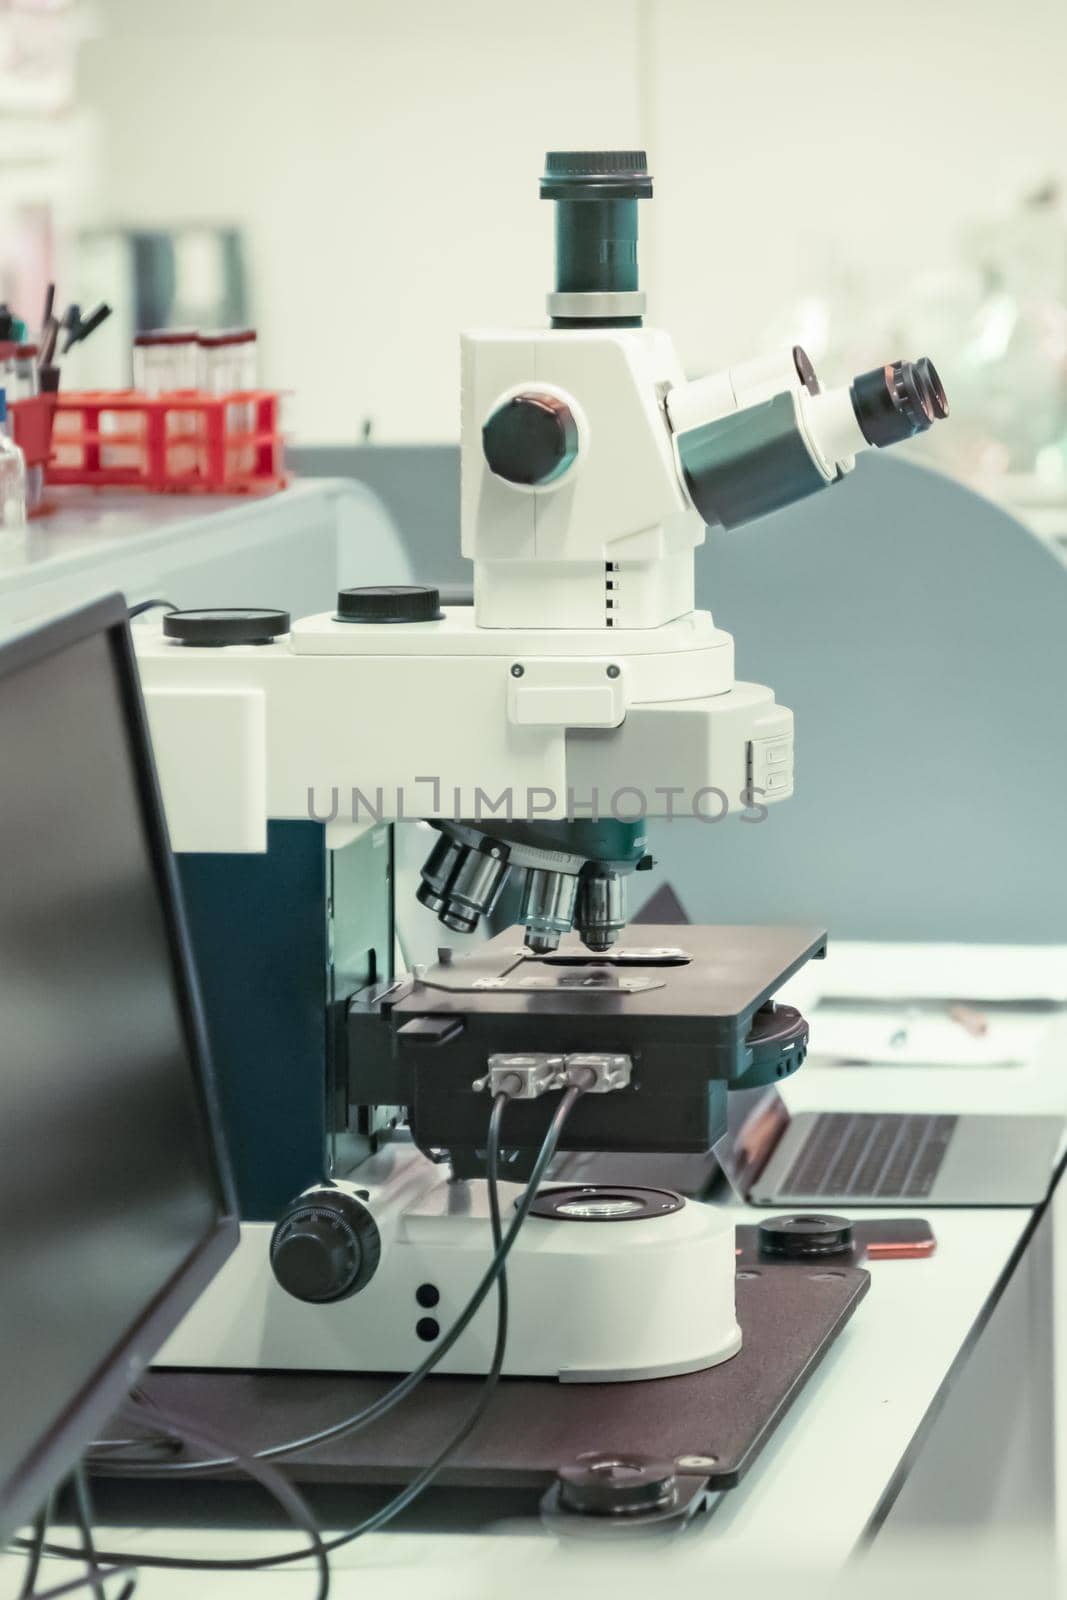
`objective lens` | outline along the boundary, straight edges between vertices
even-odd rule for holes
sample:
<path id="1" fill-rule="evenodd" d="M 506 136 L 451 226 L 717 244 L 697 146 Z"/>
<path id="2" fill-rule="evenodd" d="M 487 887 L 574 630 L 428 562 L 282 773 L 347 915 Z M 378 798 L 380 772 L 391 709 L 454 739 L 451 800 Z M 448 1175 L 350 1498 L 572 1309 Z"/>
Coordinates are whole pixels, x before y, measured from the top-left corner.
<path id="1" fill-rule="evenodd" d="M 482 839 L 480 846 L 464 843 L 442 832 L 421 871 L 421 881 L 416 893 L 417 900 L 435 913 L 443 924 L 455 932 L 472 933 L 482 917 L 493 909 L 508 873 L 508 848 L 498 842 Z"/>
<path id="2" fill-rule="evenodd" d="M 547 954 L 557 949 L 562 935 L 572 929 L 579 881 L 577 875 L 530 867 L 527 871 L 519 917 L 526 927 L 525 944 L 534 953 Z"/>
<path id="3" fill-rule="evenodd" d="M 421 871 L 421 880 L 416 893 L 417 901 L 438 914 L 445 906 L 448 886 L 463 856 L 465 847 L 447 835 L 440 833 Z"/>
<path id="4" fill-rule="evenodd" d="M 584 944 L 593 952 L 602 953 L 610 949 L 625 925 L 625 881 L 617 872 L 591 872 L 582 878 L 579 891 L 575 925 Z"/>
<path id="5" fill-rule="evenodd" d="M 507 853 L 502 846 L 492 845 L 482 849 L 466 847 L 460 864 L 447 891 L 445 907 L 439 914 L 439 920 L 453 931 L 467 933 L 475 931 L 482 915 L 492 911 L 508 871 Z"/>

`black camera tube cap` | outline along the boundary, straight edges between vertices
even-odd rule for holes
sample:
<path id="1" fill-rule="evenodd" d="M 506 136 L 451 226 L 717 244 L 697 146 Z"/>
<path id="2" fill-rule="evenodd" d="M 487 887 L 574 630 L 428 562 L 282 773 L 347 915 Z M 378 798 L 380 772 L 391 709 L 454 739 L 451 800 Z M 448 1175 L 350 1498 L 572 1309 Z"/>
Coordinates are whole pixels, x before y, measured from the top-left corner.
<path id="1" fill-rule="evenodd" d="M 377 624 L 386 623 L 417 623 L 441 620 L 442 615 L 438 588 L 431 586 L 401 585 L 382 585 L 343 589 L 338 596 L 336 620 L 349 623 Z"/>
<path id="2" fill-rule="evenodd" d="M 264 608 L 215 608 L 172 611 L 165 615 L 163 621 L 163 635 L 188 646 L 215 647 L 243 644 L 259 645 L 268 643 L 290 631 L 290 615 L 286 611 Z"/>

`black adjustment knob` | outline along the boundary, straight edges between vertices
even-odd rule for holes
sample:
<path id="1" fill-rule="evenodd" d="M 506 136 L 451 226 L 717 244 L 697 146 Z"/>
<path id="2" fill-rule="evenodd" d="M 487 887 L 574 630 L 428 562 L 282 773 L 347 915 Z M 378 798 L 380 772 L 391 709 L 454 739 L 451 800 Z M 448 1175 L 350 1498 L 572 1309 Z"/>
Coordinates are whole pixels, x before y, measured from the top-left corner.
<path id="1" fill-rule="evenodd" d="M 512 483 L 529 486 L 544 486 L 559 479 L 576 461 L 579 446 L 578 429 L 573 413 L 564 401 L 553 395 L 531 392 L 515 396 L 499 405 L 483 426 L 483 449 L 488 466 L 494 474 Z"/>
<path id="2" fill-rule="evenodd" d="M 382 585 L 344 589 L 339 592 L 336 620 L 351 623 L 419 623 L 440 620 L 442 616 L 439 591 L 436 587 L 408 585 Z"/>
<path id="3" fill-rule="evenodd" d="M 259 608 L 216 608 L 212 609 L 176 610 L 164 615 L 162 627 L 163 635 L 188 646 L 215 647 L 243 644 L 263 645 L 290 631 L 290 617 L 287 611 Z"/>
<path id="4" fill-rule="evenodd" d="M 673 1462 L 638 1453 L 603 1454 L 590 1452 L 559 1468 L 558 1477 L 560 1507 L 588 1516 L 622 1517 L 646 1514 L 670 1506 L 678 1486 Z"/>
<path id="5" fill-rule="evenodd" d="M 776 1217 L 760 1223 L 758 1232 L 760 1254 L 765 1256 L 794 1259 L 806 1259 L 851 1253 L 853 1243 L 853 1229 L 850 1220 L 838 1216 L 811 1213 Z"/>
<path id="6" fill-rule="evenodd" d="M 270 1248 L 271 1267 L 279 1284 L 297 1299 L 315 1303 L 337 1301 L 355 1294 L 372 1279 L 380 1258 L 380 1235 L 372 1214 L 359 1199 L 329 1185 L 321 1185 L 297 1197 L 286 1208 L 273 1231 Z"/>

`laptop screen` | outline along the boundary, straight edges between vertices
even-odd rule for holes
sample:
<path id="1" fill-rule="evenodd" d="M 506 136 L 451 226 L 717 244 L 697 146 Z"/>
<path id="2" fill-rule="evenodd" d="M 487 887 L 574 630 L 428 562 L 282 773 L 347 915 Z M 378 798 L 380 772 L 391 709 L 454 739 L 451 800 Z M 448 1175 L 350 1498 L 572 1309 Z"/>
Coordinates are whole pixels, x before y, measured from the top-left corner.
<path id="1" fill-rule="evenodd" d="M 778 1089 L 772 1086 L 731 1092 L 727 1097 L 728 1131 L 714 1147 L 714 1156 L 736 1196 L 744 1200 L 764 1169 L 790 1123 L 790 1114 Z"/>

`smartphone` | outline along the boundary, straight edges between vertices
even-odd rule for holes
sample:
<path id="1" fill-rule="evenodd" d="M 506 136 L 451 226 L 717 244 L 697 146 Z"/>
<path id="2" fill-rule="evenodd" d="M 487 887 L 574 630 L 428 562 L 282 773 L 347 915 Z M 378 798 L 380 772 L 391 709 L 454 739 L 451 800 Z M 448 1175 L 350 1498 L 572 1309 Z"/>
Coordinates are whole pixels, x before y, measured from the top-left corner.
<path id="1" fill-rule="evenodd" d="M 854 1221 L 853 1236 L 856 1260 L 862 1259 L 865 1255 L 869 1260 L 922 1258 L 932 1255 L 936 1248 L 936 1238 L 928 1220 L 920 1218 L 886 1218 Z"/>

